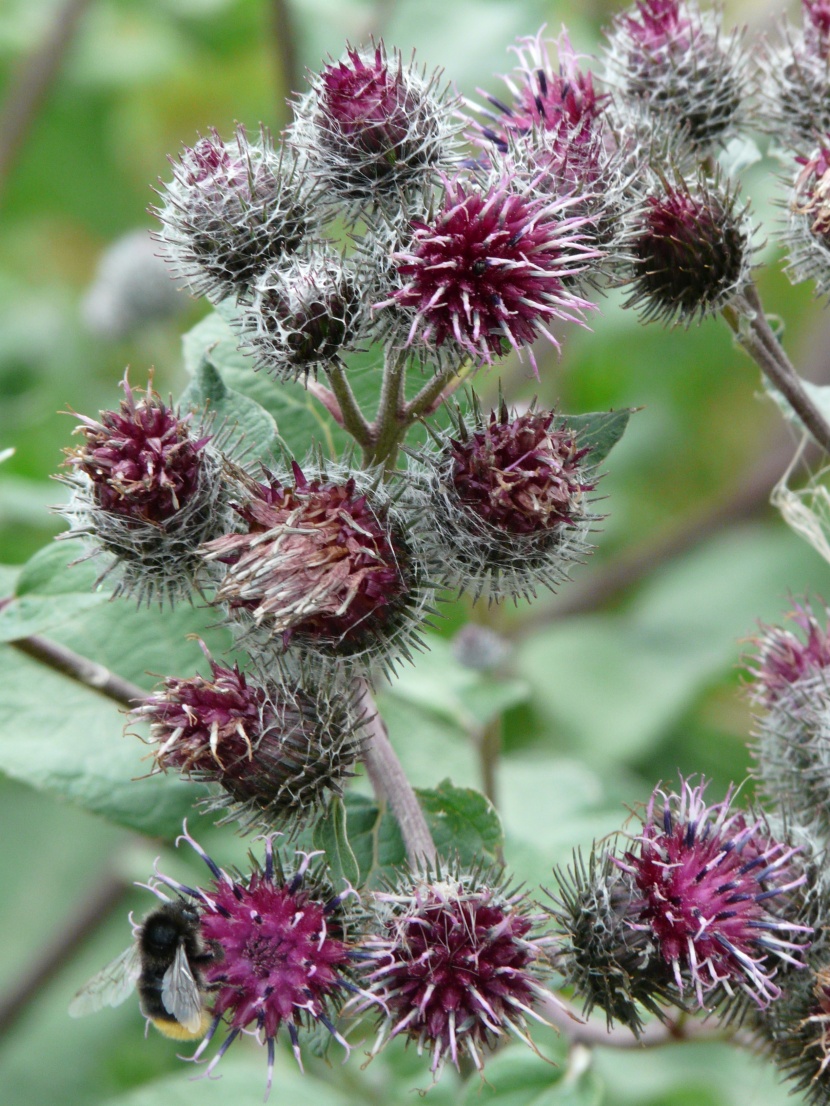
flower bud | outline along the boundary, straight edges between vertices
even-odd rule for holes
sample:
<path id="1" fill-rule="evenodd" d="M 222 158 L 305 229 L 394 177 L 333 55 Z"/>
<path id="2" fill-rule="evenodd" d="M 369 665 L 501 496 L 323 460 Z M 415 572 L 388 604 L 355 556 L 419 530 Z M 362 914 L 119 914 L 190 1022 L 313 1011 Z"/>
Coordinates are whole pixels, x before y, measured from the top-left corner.
<path id="1" fill-rule="evenodd" d="M 256 828 L 268 831 L 283 826 L 295 831 L 320 809 L 331 794 L 342 795 L 343 781 L 350 776 L 361 748 L 360 729 L 364 721 L 343 687 L 329 693 L 318 687 L 275 682 L 261 674 L 253 676 L 218 664 L 206 652 L 212 677 L 166 678 L 161 690 L 149 697 L 133 714 L 150 722 L 150 741 L 158 770 L 176 770 L 186 779 L 220 785 L 221 793 L 206 804 L 211 809 L 228 809 L 226 820 L 237 819 L 246 830 Z"/>
<path id="2" fill-rule="evenodd" d="M 553 589 L 567 579 L 571 564 L 582 561 L 591 549 L 586 536 L 597 517 L 589 512 L 586 493 L 594 489 L 598 477 L 590 465 L 589 448 L 580 447 L 578 438 L 554 412 L 531 409 L 523 415 L 511 415 L 504 403 L 485 420 L 477 409 L 469 421 L 458 414 L 454 434 L 439 437 L 433 451 L 416 455 L 421 463 L 414 478 L 432 525 L 418 536 L 419 548 L 434 578 L 448 587 L 466 590 L 476 599 L 485 595 L 489 600 L 534 595 L 537 584 Z"/>
<path id="3" fill-rule="evenodd" d="M 541 981 L 547 977 L 550 940 L 537 930 L 545 915 L 533 914 L 525 896 L 507 888 L 497 873 L 450 871 L 417 876 L 404 876 L 396 887 L 376 893 L 377 932 L 367 938 L 363 947 L 369 958 L 367 990 L 381 1008 L 378 1039 L 371 1053 L 375 1055 L 387 1041 L 399 1036 L 415 1042 L 419 1052 L 430 1053 L 433 1078 L 437 1078 L 448 1056 L 457 1069 L 466 1055 L 480 1072 L 486 1054 L 511 1033 L 531 1043 L 527 1036 L 527 1017 L 545 1020 L 532 1009 L 537 994 L 546 994 Z"/>
<path id="4" fill-rule="evenodd" d="M 457 158 L 454 139 L 458 127 L 453 110 L 456 102 L 439 86 L 440 72 L 434 72 L 428 80 L 412 63 L 405 66 L 398 50 L 389 58 L 382 43 L 371 50 L 348 49 L 345 58 L 326 67 L 311 79 L 312 89 L 295 108 L 295 122 L 289 130 L 289 140 L 307 157 L 311 173 L 338 198 L 355 203 L 400 207 L 403 191 L 428 183 L 435 171 L 449 168 Z"/>
<path id="5" fill-rule="evenodd" d="M 830 951 L 823 936 L 808 956 L 808 970 L 789 975 L 781 998 L 759 1013 L 755 1026 L 785 1078 L 793 1083 L 791 1093 L 802 1093 L 805 1106 L 824 1106 L 830 1098 Z"/>
<path id="6" fill-rule="evenodd" d="M 619 93 L 614 104 L 622 122 L 633 112 L 645 111 L 656 140 L 671 146 L 689 146 L 696 157 L 705 156 L 716 145 L 725 145 L 737 128 L 746 87 L 747 61 L 741 49 L 742 32 L 736 30 L 725 36 L 720 25 L 721 12 L 702 13 L 694 0 L 637 0 L 633 7 L 615 18 L 607 48 L 608 79 Z"/>
<path id="7" fill-rule="evenodd" d="M 345 352 L 352 349 L 362 329 L 364 312 L 362 294 L 357 274 L 334 254 L 317 254 L 306 260 L 296 259 L 267 269 L 255 283 L 251 302 L 244 309 L 239 322 L 241 333 L 240 349 L 256 358 L 256 368 L 263 368 L 278 379 L 285 381 L 306 379 L 337 360 Z"/>
<path id="8" fill-rule="evenodd" d="M 352 951 L 346 930 L 348 920 L 342 903 L 351 889 L 334 895 L 318 868 L 311 867 L 312 854 L 296 853 L 301 862 L 293 872 L 287 871 L 270 838 L 265 841 L 264 864 L 255 862 L 251 874 L 229 873 L 220 868 L 185 831 L 183 837 L 206 863 L 215 880 L 207 889 L 188 887 L 158 872 L 156 881 L 197 902 L 201 915 L 200 930 L 207 946 L 215 951 L 214 960 L 203 969 L 214 1021 L 191 1060 L 199 1060 L 221 1023 L 226 1023 L 229 1033 L 203 1073 L 209 1078 L 226 1051 L 241 1033 L 255 1036 L 268 1050 L 268 1091 L 271 1087 L 277 1035 L 285 1026 L 297 1061 L 302 1067 L 298 1032 L 319 1023 L 349 1052 L 349 1047 L 332 1023 L 351 972 Z"/>
<path id="9" fill-rule="evenodd" d="M 246 529 L 243 533 L 230 533 L 205 545 L 205 559 L 228 566 L 215 596 L 216 603 L 226 603 L 233 615 L 246 617 L 269 638 L 321 660 L 388 666 L 409 654 L 432 594 L 422 581 L 420 568 L 412 556 L 409 523 L 380 482 L 364 472 L 327 474 L 323 469 L 307 477 L 295 461 L 292 465 L 293 479 L 268 475 L 269 483 L 251 485 L 250 499 L 236 510 Z"/>
<path id="10" fill-rule="evenodd" d="M 84 437 L 83 445 L 66 451 L 71 474 L 63 479 L 75 490 L 65 512 L 73 527 L 64 537 L 89 536 L 96 544 L 96 550 L 110 555 L 111 563 L 104 575 L 117 567 L 116 594 L 137 594 L 139 603 L 173 601 L 188 596 L 205 570 L 197 550 L 202 542 L 222 532 L 229 520 L 220 455 L 212 447 L 209 436 L 194 437 L 190 429 L 191 416 L 183 416 L 163 403 L 149 383 L 145 395 L 138 399 L 124 377 L 125 398 L 118 411 L 101 411 L 99 421 L 82 416 L 76 431 Z"/>
<path id="11" fill-rule="evenodd" d="M 624 306 L 640 308 L 644 322 L 659 320 L 670 325 L 681 323 L 686 326 L 708 315 L 717 313 L 740 293 L 748 282 L 752 259 L 751 228 L 746 209 L 736 210 L 736 196 L 711 186 L 701 177 L 692 188 L 680 181 L 673 185 L 667 184 L 649 195 L 632 215 L 626 244 L 629 255 L 631 293 Z"/>
<path id="12" fill-rule="evenodd" d="M 802 29 L 797 29 L 784 22 L 780 42 L 773 46 L 765 44 L 758 55 L 763 78 L 759 90 L 759 108 L 753 120 L 761 130 L 774 136 L 782 146 L 800 150 L 812 148 L 817 135 L 826 135 L 830 130 L 830 79 L 827 68 L 827 59 L 830 52 L 830 7 L 825 0 L 802 0 Z"/>
<path id="13" fill-rule="evenodd" d="M 193 148 L 185 148 L 178 163 L 173 160 L 173 180 L 162 186 L 162 207 L 153 209 L 163 226 L 156 236 L 172 272 L 194 295 L 204 295 L 214 303 L 232 295 L 247 295 L 253 282 L 270 265 L 294 254 L 315 222 L 313 201 L 301 167 L 290 153 L 275 154 L 268 133 L 263 128 L 258 142 L 250 142 L 243 127 L 237 127 L 235 139 L 225 144 L 215 130 L 210 138 L 201 138 Z"/>
<path id="14" fill-rule="evenodd" d="M 813 149 L 810 157 L 797 157 L 796 161 L 801 167 L 795 178 L 788 205 L 789 215 L 785 236 L 788 249 L 788 274 L 793 283 L 808 280 L 815 281 L 816 294 L 825 297 L 830 293 L 830 133 L 825 133 L 821 145 Z"/>

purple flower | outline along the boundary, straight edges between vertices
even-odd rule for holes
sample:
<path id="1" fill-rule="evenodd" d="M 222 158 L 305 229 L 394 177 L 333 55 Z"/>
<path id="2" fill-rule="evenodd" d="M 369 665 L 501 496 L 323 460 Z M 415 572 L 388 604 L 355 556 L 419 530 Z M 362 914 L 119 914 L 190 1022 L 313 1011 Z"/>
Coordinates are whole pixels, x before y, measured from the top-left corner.
<path id="1" fill-rule="evenodd" d="M 149 383 L 144 397 L 137 399 L 126 378 L 122 383 L 125 395 L 119 411 L 102 411 L 98 421 L 83 416 L 75 432 L 84 435 L 85 441 L 81 447 L 67 451 L 68 464 L 87 475 L 92 482 L 94 502 L 103 510 L 137 521 L 159 524 L 168 520 L 185 506 L 197 491 L 202 465 L 203 450 L 210 438 L 193 439 L 190 432 L 190 415 L 182 417 L 164 404 Z"/>
<path id="2" fill-rule="evenodd" d="M 750 821 L 743 813 L 731 810 L 732 789 L 721 803 L 707 805 L 704 800 L 705 782 L 695 787 L 682 780 L 680 795 L 655 789 L 647 808 L 642 832 L 636 839 L 636 846 L 615 862 L 632 877 L 640 898 L 632 903 L 631 928 L 651 934 L 681 996 L 691 987 L 701 1008 L 724 991 L 730 996 L 739 988 L 763 1008 L 781 993 L 774 981 L 775 960 L 800 968 L 811 927 L 793 923 L 782 916 L 789 893 L 804 884 L 806 878 L 793 861 L 797 851 L 770 837 L 762 820 Z"/>
<path id="3" fill-rule="evenodd" d="M 392 305 L 404 308 L 410 322 L 404 345 L 419 343 L 431 348 L 454 344 L 462 353 L 487 364 L 511 350 L 527 347 L 541 334 L 559 347 L 547 325 L 554 319 L 581 322 L 581 314 L 595 306 L 567 289 L 566 280 L 583 270 L 598 253 L 584 244 L 581 228 L 587 220 L 566 217 L 567 205 L 533 195 L 528 188 L 514 187 L 508 172 L 482 184 L 459 177 L 445 181 L 446 192 L 442 207 L 432 222 L 414 222 L 410 249 L 396 255 L 400 286 L 391 299 L 375 305 L 375 310 Z M 530 349 L 529 356 L 535 370 L 535 359 Z"/>
<path id="4" fill-rule="evenodd" d="M 543 916 L 531 914 L 525 896 L 507 890 L 482 874 L 438 873 L 435 878 L 417 877 L 388 892 L 376 893 L 380 931 L 366 940 L 364 947 L 371 957 L 367 988 L 382 1008 L 379 1037 L 372 1054 L 377 1053 L 386 1041 L 400 1035 L 417 1043 L 418 1051 L 430 1052 L 432 1073 L 436 1078 L 448 1057 L 457 1068 L 465 1054 L 480 1071 L 486 1054 L 509 1032 L 526 1040 L 527 1016 L 544 1021 L 532 1008 L 536 994 L 546 994 L 539 980 L 545 976 L 550 941 L 535 931 Z"/>
<path id="5" fill-rule="evenodd" d="M 212 995 L 213 1022 L 191 1060 L 199 1060 L 223 1020 L 230 1031 L 203 1074 L 208 1078 L 235 1039 L 243 1032 L 252 1032 L 268 1048 L 268 1090 L 271 1085 L 277 1034 L 286 1026 L 297 1062 L 301 1065 L 298 1031 L 319 1022 L 348 1051 L 348 1046 L 330 1019 L 339 1009 L 343 989 L 348 987 L 352 949 L 345 937 L 342 903 L 350 888 L 342 895 L 332 895 L 309 865 L 314 854 L 297 853 L 302 862 L 293 874 L 287 874 L 270 838 L 265 839 L 265 863 L 246 876 L 223 871 L 186 832 L 182 836 L 206 863 L 215 880 L 209 888 L 192 888 L 157 872 L 158 881 L 199 904 L 202 936 L 217 958 L 204 971 L 205 984 Z"/>
<path id="6" fill-rule="evenodd" d="M 787 617 L 802 631 L 800 635 L 782 627 L 761 626 L 761 636 L 757 639 L 758 657 L 749 664 L 753 682 L 750 690 L 753 700 L 768 708 L 791 698 L 796 685 L 813 686 L 816 677 L 830 676 L 830 635 L 827 628 L 821 626 L 812 610 L 805 604 L 795 602 Z"/>
<path id="7" fill-rule="evenodd" d="M 166 678 L 161 690 L 153 694 L 133 714 L 150 722 L 150 741 L 158 770 L 176 770 L 186 778 L 220 785 L 225 794 L 207 803 L 212 809 L 231 808 L 229 816 L 238 818 L 246 830 L 254 826 L 270 829 L 289 820 L 295 831 L 333 794 L 341 795 L 343 780 L 350 775 L 360 749 L 359 730 L 363 720 L 343 689 L 329 695 L 309 684 L 303 687 L 241 672 L 236 664 L 232 669 L 214 662 L 203 645 L 211 670 L 210 680 L 197 675 L 188 679 Z"/>

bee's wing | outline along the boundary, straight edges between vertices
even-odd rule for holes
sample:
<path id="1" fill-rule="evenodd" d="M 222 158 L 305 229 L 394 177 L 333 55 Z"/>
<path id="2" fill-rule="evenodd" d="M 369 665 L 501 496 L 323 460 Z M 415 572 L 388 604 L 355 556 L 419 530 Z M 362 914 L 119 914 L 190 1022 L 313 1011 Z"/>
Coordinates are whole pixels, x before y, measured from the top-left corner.
<path id="1" fill-rule="evenodd" d="M 202 998 L 199 986 L 189 963 L 183 942 L 179 941 L 173 962 L 163 976 L 161 996 L 163 1006 L 179 1023 L 192 1032 L 197 1032 L 202 1024 Z"/>
<path id="2" fill-rule="evenodd" d="M 138 946 L 134 943 L 88 981 L 76 994 L 69 1005 L 69 1015 L 74 1018 L 85 1016 L 101 1009 L 105 1006 L 116 1006 L 124 1002 L 133 990 L 141 972 L 140 956 Z"/>

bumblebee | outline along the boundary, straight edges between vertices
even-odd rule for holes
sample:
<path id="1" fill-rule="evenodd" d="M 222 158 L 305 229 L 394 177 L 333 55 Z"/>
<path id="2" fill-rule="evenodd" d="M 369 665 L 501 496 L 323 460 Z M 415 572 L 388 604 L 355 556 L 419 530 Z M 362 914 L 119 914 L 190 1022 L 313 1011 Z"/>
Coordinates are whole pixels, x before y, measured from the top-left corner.
<path id="1" fill-rule="evenodd" d="M 212 1019 L 205 1002 L 205 987 L 202 968 L 216 959 L 216 952 L 206 949 L 201 937 L 198 912 L 186 902 L 168 902 L 146 917 L 137 931 L 134 943 L 87 982 L 76 994 L 69 1006 L 70 1017 L 81 1017 L 109 1006 L 115 1007 L 127 999 L 135 988 L 138 993 L 142 1012 L 164 1036 L 179 1040 L 194 1040 L 203 1037 Z"/>

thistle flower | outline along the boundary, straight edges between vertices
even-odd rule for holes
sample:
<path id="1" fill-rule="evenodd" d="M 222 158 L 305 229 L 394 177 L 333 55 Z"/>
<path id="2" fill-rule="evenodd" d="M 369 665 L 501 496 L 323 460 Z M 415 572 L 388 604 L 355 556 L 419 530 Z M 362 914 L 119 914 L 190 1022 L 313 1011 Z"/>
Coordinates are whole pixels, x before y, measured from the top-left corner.
<path id="1" fill-rule="evenodd" d="M 246 831 L 254 827 L 270 830 L 290 822 L 290 831 L 298 830 L 325 802 L 330 794 L 342 795 L 342 784 L 350 775 L 361 748 L 360 731 L 364 720 L 344 687 L 329 693 L 306 680 L 304 685 L 282 682 L 219 665 L 202 646 L 211 668 L 211 677 L 165 678 L 163 687 L 133 712 L 135 717 L 150 722 L 150 740 L 157 770 L 176 770 L 186 779 L 220 785 L 222 793 L 208 802 L 209 809 L 230 809 L 226 819 L 238 819 Z"/>
<path id="2" fill-rule="evenodd" d="M 630 113 L 644 111 L 656 138 L 679 152 L 687 145 L 698 158 L 718 145 L 725 145 L 738 126 L 746 84 L 747 61 L 741 49 L 741 30 L 725 36 L 720 25 L 721 12 L 702 13 L 694 0 L 638 0 L 631 9 L 615 18 L 606 51 L 608 80 L 618 94 L 615 100 L 615 110 L 621 121 L 636 118 Z"/>
<path id="3" fill-rule="evenodd" d="M 162 207 L 152 209 L 163 225 L 156 237 L 174 276 L 182 280 L 189 290 L 216 303 L 231 295 L 247 295 L 252 284 L 268 266 L 295 253 L 317 221 L 315 203 L 301 167 L 292 153 L 275 154 L 268 133 L 263 129 L 257 142 L 250 142 L 244 128 L 238 126 L 235 139 L 226 144 L 214 130 L 210 138 L 201 138 L 192 149 L 185 147 L 179 162 L 173 161 L 173 180 L 162 185 Z"/>
<path id="4" fill-rule="evenodd" d="M 586 493 L 594 489 L 598 477 L 590 465 L 589 448 L 579 446 L 578 436 L 552 411 L 538 411 L 533 407 L 523 415 L 513 415 L 503 402 L 485 418 L 477 408 L 469 421 L 458 413 L 452 435 L 436 436 L 436 447 L 430 452 L 415 455 L 420 463 L 413 478 L 432 524 L 416 538 L 421 557 L 431 566 L 431 574 L 445 586 L 468 591 L 474 599 L 531 596 L 539 583 L 552 590 L 567 578 L 571 565 L 582 561 L 591 550 L 587 536 L 597 517 L 589 512 Z"/>
<path id="5" fill-rule="evenodd" d="M 774 981 L 777 962 L 797 968 L 804 966 L 803 955 L 812 928 L 787 919 L 788 894 L 806 882 L 794 858 L 798 851 L 770 837 L 762 820 L 751 821 L 741 812 L 731 810 L 732 789 L 722 802 L 709 806 L 704 802 L 705 781 L 697 786 L 682 780 L 680 794 L 655 790 L 649 802 L 641 834 L 635 840 L 635 846 L 615 862 L 631 877 L 638 896 L 628 923 L 632 929 L 645 931 L 654 941 L 682 1001 L 691 989 L 699 1007 L 708 1008 L 738 991 L 763 1008 L 781 993 Z"/>
<path id="6" fill-rule="evenodd" d="M 353 889 L 334 895 L 311 860 L 320 853 L 296 853 L 301 861 L 294 872 L 287 871 L 269 836 L 265 841 L 264 865 L 259 865 L 252 857 L 253 869 L 249 875 L 227 872 L 218 867 L 185 829 L 182 837 L 206 863 L 215 880 L 208 889 L 188 887 L 157 871 L 157 882 L 196 902 L 201 912 L 201 936 L 218 957 L 204 970 L 205 983 L 214 996 L 211 1002 L 213 1021 L 191 1060 L 199 1061 L 223 1020 L 230 1031 L 203 1074 L 208 1078 L 239 1033 L 252 1032 L 267 1049 L 268 1061 L 267 1091 L 271 1088 L 277 1034 L 285 1025 L 298 1063 L 302 1067 L 298 1032 L 316 1023 L 324 1027 L 349 1052 L 349 1047 L 331 1021 L 340 1007 L 343 990 L 356 989 L 349 981 L 352 954 L 343 902 Z"/>
<path id="7" fill-rule="evenodd" d="M 816 295 L 823 296 L 830 294 L 830 131 L 808 157 L 796 157 L 796 161 L 801 167 L 796 176 L 790 195 L 788 210 L 789 215 L 785 238 L 788 249 L 788 274 L 793 284 L 807 279 L 815 281 Z"/>
<path id="8" fill-rule="evenodd" d="M 399 208 L 407 190 L 424 186 L 438 170 L 448 170 L 457 159 L 454 137 L 459 127 L 454 118 L 455 100 L 440 86 L 440 70 L 428 77 L 412 63 L 406 66 L 397 50 L 389 58 L 382 43 L 369 50 L 348 49 L 342 61 L 328 65 L 311 79 L 312 89 L 295 107 L 295 121 L 289 129 L 289 141 L 306 156 L 310 170 L 328 193 L 355 204 Z"/>
<path id="9" fill-rule="evenodd" d="M 803 833 L 812 855 L 820 864 L 823 853 L 830 847 L 830 638 L 809 607 L 795 602 L 789 617 L 802 631 L 801 636 L 781 627 L 763 626 L 757 642 L 758 655 L 748 663 L 752 682 L 749 687 L 750 699 L 761 709 L 754 726 L 756 768 L 755 773 L 765 794 Z"/>
<path id="10" fill-rule="evenodd" d="M 245 616 L 270 637 L 324 661 L 336 660 L 339 667 L 349 661 L 387 666 L 408 655 L 432 594 L 422 583 L 421 571 L 412 555 L 408 522 L 383 486 L 369 474 L 319 471 L 307 477 L 296 462 L 292 462 L 293 483 L 288 477 L 268 476 L 269 483 L 251 485 L 249 501 L 235 509 L 248 530 L 224 535 L 203 547 L 206 560 L 228 565 L 214 601 L 227 604 L 232 613 Z"/>
<path id="11" fill-rule="evenodd" d="M 673 185 L 665 182 L 660 189 L 648 195 L 632 216 L 623 244 L 629 255 L 629 278 L 631 293 L 624 306 L 641 309 L 644 321 L 659 320 L 669 325 L 680 323 L 687 326 L 719 311 L 739 294 L 748 282 L 752 261 L 752 230 L 746 207 L 737 211 L 737 196 L 710 184 L 701 176 L 692 187 L 680 179 Z"/>
<path id="12" fill-rule="evenodd" d="M 759 109 L 754 120 L 760 129 L 776 137 L 783 146 L 798 149 L 813 148 L 816 135 L 830 133 L 830 104 L 828 97 L 830 78 L 827 68 L 827 59 L 830 52 L 830 7 L 825 0 L 802 0 L 802 27 L 800 31 L 785 22 L 781 30 L 781 41 L 775 45 L 766 44 L 759 54 L 759 62 L 762 78 L 759 88 Z"/>
<path id="13" fill-rule="evenodd" d="M 639 914 L 639 893 L 630 874 L 619 867 L 608 850 L 597 851 L 595 846 L 586 864 L 581 852 L 575 851 L 571 868 L 553 870 L 559 888 L 553 898 L 554 906 L 548 909 L 555 920 L 558 943 L 557 968 L 583 1001 L 586 1016 L 597 1006 L 605 1011 L 609 1028 L 616 1021 L 626 1025 L 638 1037 L 643 1027 L 641 1007 L 661 1018 L 665 1018 L 665 1006 L 674 1000 L 663 959 L 654 937 L 647 928 L 636 924 Z"/>
<path id="14" fill-rule="evenodd" d="M 444 180 L 445 194 L 439 213 L 427 222 L 414 221 L 411 244 L 395 257 L 400 286 L 390 298 L 373 306 L 375 312 L 390 306 L 402 308 L 400 340 L 406 348 L 417 344 L 440 354 L 443 346 L 457 361 L 469 357 L 488 364 L 513 349 L 519 352 L 542 334 L 558 347 L 558 341 L 547 327 L 553 320 L 581 322 L 584 313 L 595 306 L 568 289 L 567 281 L 584 270 L 600 254 L 585 242 L 586 219 L 568 215 L 569 202 L 539 198 L 507 168 L 481 181 L 459 177 Z M 537 369 L 533 351 L 529 350 L 530 363 Z"/>
<path id="15" fill-rule="evenodd" d="M 343 352 L 352 349 L 363 325 L 363 301 L 358 273 L 332 253 L 318 253 L 307 259 L 294 258 L 286 264 L 273 266 L 265 271 L 254 284 L 252 300 L 243 310 L 238 322 L 241 333 L 241 350 L 253 355 L 258 365 L 278 379 L 286 381 L 306 378 L 337 360 Z"/>
<path id="16" fill-rule="evenodd" d="M 417 1044 L 418 1053 L 429 1052 L 433 1077 L 437 1078 L 448 1056 L 456 1068 L 466 1054 L 480 1072 L 484 1054 L 510 1032 L 534 1047 L 527 1035 L 527 1017 L 545 1021 L 532 1009 L 536 995 L 548 995 L 541 983 L 548 971 L 549 939 L 537 929 L 544 916 L 532 913 L 525 896 L 510 889 L 492 872 L 437 871 L 434 875 L 404 877 L 398 886 L 375 894 L 378 915 L 377 932 L 366 939 L 362 950 L 370 955 L 366 988 L 382 1009 L 378 1038 L 370 1055 L 376 1055 L 387 1041 L 401 1035 Z"/>
<path id="17" fill-rule="evenodd" d="M 220 533 L 228 525 L 229 515 L 222 476 L 222 457 L 213 447 L 209 436 L 193 437 L 190 418 L 165 405 L 149 384 L 140 398 L 132 391 L 126 377 L 122 383 L 126 395 L 118 411 L 101 411 L 99 421 L 83 416 L 75 432 L 84 436 L 83 445 L 66 451 L 71 475 L 62 478 L 75 492 L 64 512 L 73 526 L 64 538 L 88 537 L 96 543 L 94 551 L 110 554 L 110 564 L 103 575 L 117 568 L 116 594 L 135 594 L 141 602 L 172 602 L 188 595 L 205 569 L 198 554 L 198 545 Z"/>

